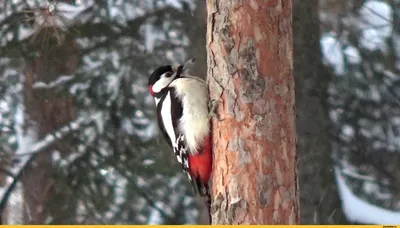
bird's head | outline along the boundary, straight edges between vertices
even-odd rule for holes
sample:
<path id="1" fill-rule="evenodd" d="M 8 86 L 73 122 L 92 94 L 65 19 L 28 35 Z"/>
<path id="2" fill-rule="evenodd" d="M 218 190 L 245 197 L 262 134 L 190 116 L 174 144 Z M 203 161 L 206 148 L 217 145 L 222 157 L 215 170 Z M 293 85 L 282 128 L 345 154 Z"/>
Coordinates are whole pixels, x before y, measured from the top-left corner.
<path id="1" fill-rule="evenodd" d="M 161 93 L 169 86 L 171 82 L 180 77 L 184 70 L 187 63 L 184 65 L 177 65 L 173 66 L 169 65 L 160 66 L 155 70 L 153 72 L 150 76 L 148 81 L 148 85 L 150 93 L 152 96 L 156 96 Z M 194 62 L 194 59 L 191 59 L 187 62 L 190 63 Z"/>

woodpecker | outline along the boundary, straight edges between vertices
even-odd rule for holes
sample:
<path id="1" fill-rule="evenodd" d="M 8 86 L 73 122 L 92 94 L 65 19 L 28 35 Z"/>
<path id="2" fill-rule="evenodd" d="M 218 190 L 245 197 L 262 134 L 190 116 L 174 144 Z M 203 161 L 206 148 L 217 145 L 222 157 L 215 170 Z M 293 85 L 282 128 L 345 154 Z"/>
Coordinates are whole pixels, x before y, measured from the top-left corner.
<path id="1" fill-rule="evenodd" d="M 182 166 L 183 171 L 187 176 L 194 189 L 195 194 L 199 193 L 200 196 L 208 197 L 207 202 L 210 206 L 210 198 L 208 184 L 212 168 L 212 154 L 211 135 L 208 92 L 205 81 L 197 77 L 184 75 L 186 64 L 176 66 L 166 65 L 158 67 L 150 76 L 148 83 L 150 93 L 155 100 L 158 124 L 161 131 L 164 137 L 172 149 L 178 161 Z"/>

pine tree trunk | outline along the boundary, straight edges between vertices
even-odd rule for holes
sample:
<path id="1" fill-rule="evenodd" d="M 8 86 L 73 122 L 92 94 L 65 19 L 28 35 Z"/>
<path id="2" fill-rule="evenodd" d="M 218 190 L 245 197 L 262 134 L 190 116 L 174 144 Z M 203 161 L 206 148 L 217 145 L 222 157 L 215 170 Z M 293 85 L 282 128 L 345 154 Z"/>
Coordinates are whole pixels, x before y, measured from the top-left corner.
<path id="1" fill-rule="evenodd" d="M 214 161 L 212 187 L 213 202 L 211 210 L 212 224 L 295 224 L 299 223 L 295 124 L 294 103 L 294 81 L 292 73 L 292 9 L 291 0 L 273 0 L 267 1 L 255 0 L 247 1 L 219 0 L 207 0 L 208 18 L 207 39 L 208 59 L 208 80 L 211 98 L 219 101 L 218 113 L 220 120 L 213 119 Z"/>

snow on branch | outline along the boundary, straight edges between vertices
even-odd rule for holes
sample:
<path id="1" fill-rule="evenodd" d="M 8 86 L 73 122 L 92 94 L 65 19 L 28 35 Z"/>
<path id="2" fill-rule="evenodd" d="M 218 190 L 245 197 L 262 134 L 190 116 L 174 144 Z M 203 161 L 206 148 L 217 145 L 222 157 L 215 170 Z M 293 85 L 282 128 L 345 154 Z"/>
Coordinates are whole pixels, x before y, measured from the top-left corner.
<path id="1" fill-rule="evenodd" d="M 65 126 L 54 132 L 47 135 L 40 140 L 32 144 L 32 146 L 29 146 L 29 150 L 27 145 L 19 145 L 19 148 L 15 156 L 19 156 L 19 163 L 12 167 L 9 173 L 13 175 L 12 181 L 8 183 L 1 189 L 0 194 L 0 225 L 2 220 L 1 215 L 6 206 L 8 200 L 13 190 L 16 186 L 21 177 L 23 172 L 29 165 L 34 159 L 36 154 L 50 146 L 58 140 L 75 131 L 93 124 L 98 115 L 93 115 L 89 118 L 80 117 Z M 24 149 L 20 149 L 24 147 Z"/>
<path id="2" fill-rule="evenodd" d="M 344 178 L 341 172 L 339 167 L 335 166 L 335 173 L 336 181 L 338 186 L 340 198 L 341 198 L 343 211 L 349 221 L 365 224 L 400 224 L 400 211 L 393 211 L 383 208 L 377 206 L 369 203 L 361 199 L 356 196 L 345 182 Z"/>
<path id="3" fill-rule="evenodd" d="M 342 171 L 341 169 L 341 174 L 346 176 L 351 177 L 358 180 L 369 181 L 376 182 L 376 179 L 373 177 L 365 175 L 360 174 L 349 169 L 343 169 Z"/>
<path id="4" fill-rule="evenodd" d="M 34 83 L 33 86 L 34 89 L 48 89 L 53 88 L 57 86 L 61 85 L 73 79 L 75 77 L 73 76 L 68 75 L 66 76 L 62 76 L 57 78 L 57 80 L 47 83 L 40 81 Z"/>
<path id="5" fill-rule="evenodd" d="M 371 1 L 366 1 L 360 10 L 360 16 L 361 22 L 359 26 L 362 31 L 360 41 L 361 46 L 372 51 L 377 50 L 386 50 L 386 39 L 392 34 L 393 28 L 393 20 L 392 22 L 393 14 L 393 10 L 390 5 L 383 1 L 373 0 L 369 0 Z"/>

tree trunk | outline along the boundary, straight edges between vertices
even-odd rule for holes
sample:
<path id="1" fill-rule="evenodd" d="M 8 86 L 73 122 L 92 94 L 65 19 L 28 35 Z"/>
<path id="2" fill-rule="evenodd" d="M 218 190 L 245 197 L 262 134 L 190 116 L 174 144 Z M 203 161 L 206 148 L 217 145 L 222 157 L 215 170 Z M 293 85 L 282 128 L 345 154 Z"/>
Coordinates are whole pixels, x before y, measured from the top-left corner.
<path id="1" fill-rule="evenodd" d="M 220 0 L 207 0 L 208 18 L 207 39 L 208 57 L 208 79 L 211 99 L 219 100 L 218 115 L 220 120 L 213 119 L 214 162 L 212 186 L 212 205 L 211 212 L 213 224 L 295 224 L 299 223 L 297 176 L 294 103 L 294 81 L 292 73 L 292 36 L 291 32 L 292 16 L 291 0 L 274 0 L 266 1 L 258 0 L 246 1 Z"/>
<path id="2" fill-rule="evenodd" d="M 33 128 L 39 139 L 65 125 L 71 121 L 74 117 L 74 112 L 72 98 L 66 93 L 59 92 L 58 87 L 41 89 L 33 87 L 37 81 L 47 83 L 55 82 L 59 77 L 71 74 L 76 70 L 78 59 L 78 51 L 76 42 L 71 36 L 64 36 L 61 43 L 47 45 L 40 41 L 43 39 L 50 39 L 46 33 L 39 33 L 37 40 L 33 41 L 32 47 L 39 55 L 31 59 L 26 58 L 23 72 L 25 77 L 24 86 L 25 128 Z M 57 150 L 63 155 L 69 151 L 70 147 L 66 140 L 62 140 L 44 151 L 39 152 L 32 163 L 32 165 L 27 168 L 22 176 L 22 180 L 24 191 L 25 212 L 24 219 L 24 224 L 44 224 L 48 216 L 48 205 L 52 196 L 56 192 L 55 181 L 53 178 L 52 159 L 51 153 Z"/>
<path id="3" fill-rule="evenodd" d="M 341 224 L 344 222 L 335 182 L 333 170 L 333 163 L 331 157 L 331 149 L 328 125 L 327 88 L 330 78 L 331 73 L 323 66 L 321 59 L 319 22 L 318 11 L 318 0 L 295 0 L 293 8 L 294 60 L 294 66 L 296 89 L 296 105 L 297 117 L 296 126 L 298 137 L 298 150 L 300 161 L 300 173 L 299 177 L 301 210 L 301 222 L 304 224 Z"/>
<path id="4" fill-rule="evenodd" d="M 3 172 L 5 171 L 0 171 L 0 189 L 4 187 L 6 185 L 7 181 L 7 177 L 6 173 Z M 4 209 L 6 210 L 0 211 L 0 225 L 5 224 L 7 224 L 7 208 Z M 0 167 L 7 167 L 5 163 L 6 162 L 0 161 Z M 4 196 L 2 195 L 1 195 L 2 197 Z"/>

